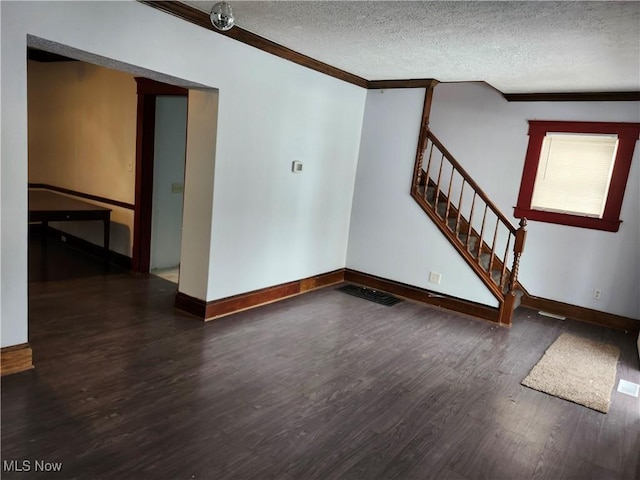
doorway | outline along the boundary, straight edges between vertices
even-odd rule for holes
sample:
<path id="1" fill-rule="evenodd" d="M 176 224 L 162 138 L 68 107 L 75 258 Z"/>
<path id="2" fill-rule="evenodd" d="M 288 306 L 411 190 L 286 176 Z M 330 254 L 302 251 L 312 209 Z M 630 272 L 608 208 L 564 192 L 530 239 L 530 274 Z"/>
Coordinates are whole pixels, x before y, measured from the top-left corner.
<path id="1" fill-rule="evenodd" d="M 160 95 L 156 97 L 156 108 L 153 177 L 153 191 L 150 254 L 150 273 L 161 277 L 174 283 L 178 284 L 182 234 L 182 223 L 187 125 L 187 97 L 179 95 L 173 96 Z"/>
<path id="2" fill-rule="evenodd" d="M 166 274 L 177 283 L 176 272 L 180 259 L 186 145 L 187 89 L 136 76 L 138 102 L 136 148 L 136 173 L 134 225 L 132 259 L 132 270 L 136 273 L 149 273 L 152 269 L 157 273 Z"/>

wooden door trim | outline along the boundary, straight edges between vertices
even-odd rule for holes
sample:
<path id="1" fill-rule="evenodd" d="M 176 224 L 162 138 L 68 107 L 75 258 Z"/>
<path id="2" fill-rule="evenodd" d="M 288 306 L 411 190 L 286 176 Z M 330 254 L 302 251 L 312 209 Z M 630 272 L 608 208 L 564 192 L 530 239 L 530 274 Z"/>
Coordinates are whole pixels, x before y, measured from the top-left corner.
<path id="1" fill-rule="evenodd" d="M 155 128 L 156 98 L 160 95 L 188 96 L 187 89 L 140 77 L 136 77 L 138 99 L 137 104 L 135 196 L 134 223 L 132 257 L 132 272 L 137 273 L 148 273 L 150 268 L 152 217 Z"/>

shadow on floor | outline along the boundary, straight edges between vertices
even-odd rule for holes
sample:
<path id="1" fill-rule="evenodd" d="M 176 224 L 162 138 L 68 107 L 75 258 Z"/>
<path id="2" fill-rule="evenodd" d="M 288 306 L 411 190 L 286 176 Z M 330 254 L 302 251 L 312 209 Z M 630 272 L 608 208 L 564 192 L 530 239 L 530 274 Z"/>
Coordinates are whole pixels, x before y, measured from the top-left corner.
<path id="1" fill-rule="evenodd" d="M 31 231 L 29 235 L 28 256 L 28 283 L 68 280 L 87 277 L 110 275 L 127 273 L 127 270 L 113 264 L 105 265 L 103 260 L 80 250 L 73 248 L 54 236 L 47 237 L 46 247 L 42 243 L 42 239 L 40 231 Z"/>

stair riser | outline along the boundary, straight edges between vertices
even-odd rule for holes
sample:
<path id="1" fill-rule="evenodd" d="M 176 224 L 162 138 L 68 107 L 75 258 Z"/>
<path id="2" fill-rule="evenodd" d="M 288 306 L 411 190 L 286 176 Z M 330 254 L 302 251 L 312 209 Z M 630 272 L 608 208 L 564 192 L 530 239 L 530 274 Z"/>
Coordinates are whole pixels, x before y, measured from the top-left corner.
<path id="1" fill-rule="evenodd" d="M 486 251 L 490 248 L 483 241 L 483 252 L 478 260 L 479 235 L 474 230 L 467 244 L 468 233 L 460 233 L 465 232 L 470 228 L 468 222 L 462 214 L 458 218 L 459 213 L 453 204 L 449 206 L 449 210 L 447 213 L 447 199 L 441 190 L 438 195 L 438 202 L 436 207 L 435 201 L 436 195 L 436 188 L 432 185 L 426 189 L 426 194 L 423 186 L 418 189 L 419 194 L 426 202 L 429 206 L 432 213 L 435 213 L 437 220 L 432 217 L 432 220 L 438 223 L 441 227 L 452 233 L 458 233 L 454 237 L 458 247 L 470 254 L 482 273 L 478 272 L 485 280 L 490 282 L 499 288 L 501 292 L 506 293 L 505 285 L 500 286 L 501 269 L 502 265 L 495 256 L 491 266 L 493 271 L 489 275 L 489 266 L 491 255 Z M 508 277 L 508 272 L 505 272 L 504 284 Z M 444 218 L 448 213 L 448 219 Z"/>

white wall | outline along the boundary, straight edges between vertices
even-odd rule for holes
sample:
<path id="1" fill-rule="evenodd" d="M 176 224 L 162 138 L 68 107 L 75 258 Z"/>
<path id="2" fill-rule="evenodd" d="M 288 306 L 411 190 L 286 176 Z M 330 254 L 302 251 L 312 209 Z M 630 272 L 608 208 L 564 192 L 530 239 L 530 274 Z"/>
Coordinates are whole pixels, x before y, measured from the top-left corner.
<path id="1" fill-rule="evenodd" d="M 150 269 L 160 269 L 178 266 L 180 261 L 182 226 L 183 193 L 172 191 L 172 185 L 176 184 L 184 186 L 187 122 L 187 96 L 157 96 L 156 103 L 155 139 L 154 151 L 151 248 Z"/>
<path id="2" fill-rule="evenodd" d="M 397 90 L 372 90 L 368 92 L 363 127 L 360 153 L 353 205 L 347 262 L 349 268 L 438 292 L 496 307 L 498 302 L 410 195 L 410 190 L 424 99 L 424 89 L 402 89 Z M 439 272 L 442 276 L 440 285 L 428 282 L 429 271 Z"/>
<path id="3" fill-rule="evenodd" d="M 211 244 L 213 192 L 216 164 L 217 125 L 219 98 L 219 91 L 190 90 L 188 97 L 185 184 L 185 192 L 183 210 L 183 237 L 181 245 L 181 273 L 179 279 L 179 291 L 193 297 L 202 299 L 206 298 L 208 289 L 211 252 Z"/>
<path id="4" fill-rule="evenodd" d="M 248 71 L 243 75 L 234 74 L 234 84 L 220 89 L 218 142 L 214 191 L 210 281 L 207 296 L 210 300 L 306 277 L 345 267 L 349 224 L 366 91 L 250 49 L 251 56 L 241 63 Z M 290 171 L 293 160 L 303 161 L 303 172 L 295 174 Z M 225 117 L 236 121 L 224 121 Z"/>
<path id="5" fill-rule="evenodd" d="M 496 91 L 482 83 L 438 84 L 435 89 L 430 124 L 433 132 L 487 193 L 502 211 L 517 224 L 518 220 L 513 217 L 513 208 L 516 204 L 528 141 L 528 120 L 550 120 L 640 122 L 640 102 L 508 102 Z M 636 145 L 633 161 L 621 213 L 622 224 L 619 231 L 615 233 L 529 221 L 527 242 L 521 264 L 520 279 L 525 288 L 533 295 L 633 318 L 640 319 L 640 248 L 640 146 Z M 592 299 L 595 288 L 602 290 L 601 300 Z"/>
<path id="6" fill-rule="evenodd" d="M 166 75 L 219 89 L 218 119 L 210 251 L 205 300 L 211 300 L 336 269 L 345 265 L 351 206 L 366 90 L 318 73 L 211 32 L 137 2 L 0 2 L 1 14 L 2 148 L 1 226 L 2 244 L 2 346 L 27 342 L 27 133 L 26 44 L 28 35 Z M 297 175 L 289 173 L 292 160 L 303 160 L 306 171 Z M 183 234 L 183 249 L 191 247 L 188 231 Z M 185 205 L 190 193 L 187 179 Z M 183 275 L 190 275 L 183 263 Z"/>
<path id="7" fill-rule="evenodd" d="M 43 183 L 133 204 L 135 200 L 136 111 L 137 100 L 135 79 L 129 74 L 81 62 L 65 62 L 45 63 L 28 61 L 28 80 L 29 158 L 28 177 L 30 183 Z M 133 230 L 133 210 L 97 202 L 91 202 L 111 209 L 110 249 L 131 257 Z M 103 227 L 101 222 L 56 222 L 52 226 L 102 246 L 103 240 Z"/>
<path id="8" fill-rule="evenodd" d="M 11 45 L 5 24 L 8 16 L 6 2 L 0 2 L 1 39 L 0 44 L 1 57 L 0 84 L 1 115 L 0 164 L 1 175 L 0 200 L 0 261 L 1 293 L 2 303 L 0 307 L 0 346 L 3 347 L 27 342 L 27 177 L 27 89 L 25 38 L 18 39 L 17 45 Z M 13 65 L 18 66 L 13 71 Z"/>

